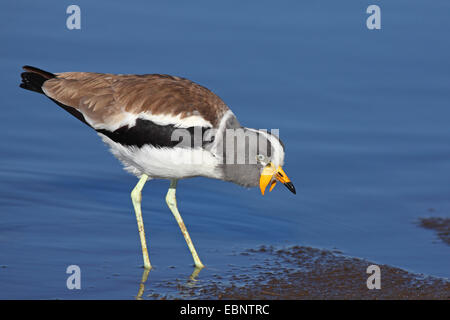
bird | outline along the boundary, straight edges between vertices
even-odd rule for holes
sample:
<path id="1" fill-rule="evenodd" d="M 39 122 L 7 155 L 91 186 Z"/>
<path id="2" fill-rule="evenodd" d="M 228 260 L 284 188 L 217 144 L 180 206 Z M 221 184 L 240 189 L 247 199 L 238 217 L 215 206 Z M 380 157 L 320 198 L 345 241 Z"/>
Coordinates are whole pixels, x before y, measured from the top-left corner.
<path id="1" fill-rule="evenodd" d="M 69 72 L 53 73 L 31 66 L 24 66 L 19 87 L 44 95 L 97 133 L 112 153 L 123 165 L 125 170 L 138 178 L 138 182 L 131 192 L 131 198 L 137 221 L 145 269 L 151 269 L 141 209 L 142 191 L 147 181 L 154 179 L 170 180 L 170 184 L 165 199 L 181 230 L 193 258 L 195 267 L 200 269 L 205 266 L 200 259 L 178 209 L 176 198 L 177 180 L 199 176 L 231 182 L 248 188 L 259 187 L 263 196 L 267 187 L 272 191 L 278 181 L 283 184 L 293 193 L 297 194 L 295 188 L 283 169 L 285 154 L 285 146 L 277 135 L 262 129 L 253 129 L 242 126 L 234 114 L 221 98 L 205 87 L 185 78 L 163 74 L 121 74 L 86 72 Z"/>

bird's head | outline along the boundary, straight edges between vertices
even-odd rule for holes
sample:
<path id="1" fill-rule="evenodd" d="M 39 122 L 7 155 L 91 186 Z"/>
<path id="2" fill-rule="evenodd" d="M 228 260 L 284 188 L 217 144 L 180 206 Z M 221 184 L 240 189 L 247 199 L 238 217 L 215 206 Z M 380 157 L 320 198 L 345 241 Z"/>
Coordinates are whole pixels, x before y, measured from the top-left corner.
<path id="1" fill-rule="evenodd" d="M 263 196 L 268 186 L 271 192 L 278 181 L 284 184 L 292 193 L 296 193 L 295 188 L 283 169 L 285 152 L 284 151 L 284 146 L 278 136 L 270 133 L 265 130 L 258 130 L 240 127 L 237 131 L 231 131 L 233 135 L 224 137 L 224 156 L 225 163 L 223 166 L 224 176 L 224 180 L 231 181 L 240 185 L 247 186 L 259 186 Z"/>

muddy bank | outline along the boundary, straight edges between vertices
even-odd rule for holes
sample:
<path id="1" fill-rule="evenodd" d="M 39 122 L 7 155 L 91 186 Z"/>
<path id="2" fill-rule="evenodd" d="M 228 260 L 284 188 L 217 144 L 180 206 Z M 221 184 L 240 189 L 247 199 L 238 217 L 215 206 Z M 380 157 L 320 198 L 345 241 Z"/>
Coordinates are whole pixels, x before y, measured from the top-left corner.
<path id="1" fill-rule="evenodd" d="M 445 243 L 449 245 L 450 245 L 450 218 L 430 217 L 428 218 L 423 218 L 419 219 L 419 225 L 424 228 L 430 229 L 435 231 L 440 239 Z"/>
<path id="2" fill-rule="evenodd" d="M 381 289 L 368 290 L 366 282 L 370 274 L 366 273 L 367 267 L 375 263 L 356 258 L 344 256 L 339 252 L 299 246 L 278 249 L 273 247 L 263 246 L 259 248 L 237 253 L 248 259 L 248 266 L 236 266 L 230 265 L 230 270 L 227 274 L 202 277 L 201 272 L 196 281 L 178 281 L 175 286 L 179 294 L 175 296 L 161 296 L 155 293 L 147 295 L 147 298 L 166 299 L 176 298 L 191 299 L 450 299 L 450 281 L 443 279 L 415 274 L 387 265 L 379 265 L 381 272 Z"/>

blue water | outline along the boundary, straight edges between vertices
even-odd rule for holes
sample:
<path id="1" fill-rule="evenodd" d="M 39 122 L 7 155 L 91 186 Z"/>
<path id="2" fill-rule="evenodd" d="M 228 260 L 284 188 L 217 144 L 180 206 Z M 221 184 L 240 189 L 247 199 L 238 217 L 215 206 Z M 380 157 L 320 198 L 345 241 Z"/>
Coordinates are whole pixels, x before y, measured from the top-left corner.
<path id="1" fill-rule="evenodd" d="M 133 298 L 137 292 L 142 272 L 142 261 L 136 223 L 129 195 L 137 179 L 125 173 L 94 132 L 42 96 L 18 88 L 21 65 L 33 65 L 53 72 L 88 71 L 119 73 L 164 73 L 187 77 L 213 90 L 228 104 L 244 125 L 257 128 L 279 128 L 287 152 L 285 170 L 297 188 L 296 197 L 281 185 L 263 198 L 256 188 L 249 190 L 225 182 L 196 178 L 180 182 L 177 193 L 180 210 L 206 268 L 199 277 L 229 271 L 230 264 L 247 262 L 231 253 L 261 245 L 284 245 L 295 244 L 341 250 L 346 254 L 428 275 L 450 277 L 450 249 L 438 239 L 435 232 L 417 227 L 416 222 L 420 216 L 450 216 L 450 45 L 448 41 L 450 2 L 444 0 L 426 1 L 373 1 L 382 9 L 382 30 L 366 29 L 366 7 L 373 2 L 355 1 L 268 1 L 248 2 L 234 1 L 156 2 L 144 0 L 115 3 L 104 1 L 75 1 L 81 8 L 81 30 L 67 30 L 66 23 L 68 1 L 11 1 L 3 3 L 0 15 L 0 83 L 1 87 L 0 194 L 0 298 Z M 168 181 L 152 181 L 146 185 L 143 194 L 144 220 L 154 269 L 150 274 L 147 290 L 157 280 L 188 277 L 192 271 L 191 258 L 178 227 L 164 201 Z M 82 269 L 82 290 L 67 290 L 65 269 L 74 263 Z"/>

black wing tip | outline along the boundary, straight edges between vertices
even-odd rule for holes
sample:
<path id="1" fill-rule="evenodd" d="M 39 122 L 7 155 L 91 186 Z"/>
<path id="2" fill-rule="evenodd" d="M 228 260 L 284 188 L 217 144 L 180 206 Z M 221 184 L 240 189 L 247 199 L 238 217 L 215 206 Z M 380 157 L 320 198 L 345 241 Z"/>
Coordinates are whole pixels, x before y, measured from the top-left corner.
<path id="1" fill-rule="evenodd" d="M 24 89 L 40 93 L 44 93 L 42 89 L 44 82 L 55 77 L 55 75 L 51 73 L 38 68 L 27 65 L 22 67 L 25 72 L 21 73 L 22 82 L 19 86 Z"/>
<path id="2" fill-rule="evenodd" d="M 21 67 L 23 70 L 28 72 L 38 74 L 47 79 L 52 79 L 52 78 L 56 77 L 56 75 L 47 71 L 29 65 L 25 65 Z"/>

